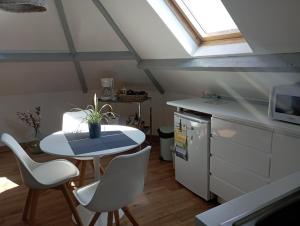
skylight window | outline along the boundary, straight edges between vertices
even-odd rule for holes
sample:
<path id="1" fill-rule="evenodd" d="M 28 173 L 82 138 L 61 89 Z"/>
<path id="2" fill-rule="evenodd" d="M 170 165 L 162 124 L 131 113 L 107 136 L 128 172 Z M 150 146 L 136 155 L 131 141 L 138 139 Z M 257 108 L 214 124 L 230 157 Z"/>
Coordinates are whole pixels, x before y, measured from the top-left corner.
<path id="1" fill-rule="evenodd" d="M 203 41 L 207 41 L 241 37 L 241 34 L 238 29 L 235 23 L 220 0 L 168 0 L 172 7 L 181 18 L 185 25 L 194 35 L 198 40 Z"/>

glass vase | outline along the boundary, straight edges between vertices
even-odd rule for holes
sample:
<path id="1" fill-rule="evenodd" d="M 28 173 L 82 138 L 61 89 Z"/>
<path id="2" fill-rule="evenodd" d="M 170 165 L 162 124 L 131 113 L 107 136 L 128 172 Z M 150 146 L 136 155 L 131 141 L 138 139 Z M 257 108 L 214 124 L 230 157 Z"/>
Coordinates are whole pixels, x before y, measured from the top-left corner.
<path id="1" fill-rule="evenodd" d="M 34 135 L 34 139 L 31 143 L 30 141 L 29 148 L 29 152 L 32 154 L 40 154 L 44 152 L 41 150 L 39 145 L 42 138 L 42 135 L 39 129 L 37 129 L 36 131 L 35 129 Z"/>

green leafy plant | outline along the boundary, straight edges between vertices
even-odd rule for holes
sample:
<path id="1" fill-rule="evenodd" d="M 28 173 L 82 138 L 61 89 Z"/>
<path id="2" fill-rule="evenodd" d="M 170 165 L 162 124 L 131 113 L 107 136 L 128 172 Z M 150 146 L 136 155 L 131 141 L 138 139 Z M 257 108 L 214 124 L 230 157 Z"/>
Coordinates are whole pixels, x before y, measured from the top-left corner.
<path id="1" fill-rule="evenodd" d="M 105 121 L 107 124 L 109 119 L 116 118 L 117 116 L 117 114 L 113 112 L 113 109 L 111 105 L 107 104 L 104 105 L 100 107 L 97 96 L 98 95 L 94 94 L 94 104 L 92 105 L 88 105 L 86 109 L 76 108 L 72 110 L 79 111 L 83 111 L 86 113 L 86 117 L 83 119 L 88 123 L 92 124 L 96 123 L 100 123 L 104 121 Z"/>

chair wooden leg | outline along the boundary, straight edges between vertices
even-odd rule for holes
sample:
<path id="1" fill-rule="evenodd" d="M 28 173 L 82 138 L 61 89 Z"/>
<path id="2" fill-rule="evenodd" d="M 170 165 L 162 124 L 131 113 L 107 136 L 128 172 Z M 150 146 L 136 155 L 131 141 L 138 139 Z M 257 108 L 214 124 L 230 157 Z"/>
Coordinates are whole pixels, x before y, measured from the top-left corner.
<path id="1" fill-rule="evenodd" d="M 73 191 L 77 188 L 75 183 L 74 181 L 70 181 L 66 183 L 66 186 L 70 193 L 72 194 Z M 79 205 L 79 203 L 77 199 L 76 200 L 75 196 L 71 195 L 71 198 L 75 206 Z M 60 187 L 59 190 L 61 190 Z"/>
<path id="2" fill-rule="evenodd" d="M 85 178 L 86 170 L 86 161 L 82 161 L 80 169 L 79 184 L 78 186 L 81 187 L 83 186 Z"/>
<path id="3" fill-rule="evenodd" d="M 135 226 L 139 226 L 139 225 L 135 219 L 130 212 L 128 208 L 129 207 L 125 207 L 121 209 L 125 212 L 124 213 L 131 223 Z"/>
<path id="4" fill-rule="evenodd" d="M 100 166 L 100 174 L 103 175 L 104 175 L 105 171 L 104 167 L 101 165 Z"/>
<path id="5" fill-rule="evenodd" d="M 31 226 L 35 224 L 35 218 L 37 206 L 39 195 L 39 191 L 37 190 L 32 190 L 32 194 L 30 206 L 30 210 L 29 221 Z"/>
<path id="6" fill-rule="evenodd" d="M 69 182 L 69 186 L 71 192 L 72 189 L 73 191 L 74 189 L 75 188 L 77 183 L 75 183 L 77 182 L 73 180 Z M 82 161 L 80 160 L 75 159 L 74 164 L 77 168 L 79 168 L 81 164 Z"/>
<path id="7" fill-rule="evenodd" d="M 108 212 L 107 226 L 112 226 L 113 224 L 113 212 Z"/>
<path id="8" fill-rule="evenodd" d="M 95 214 L 92 219 L 90 223 L 89 222 L 89 226 L 94 226 L 98 219 L 101 214 L 102 213 L 97 213 L 99 212 L 95 213 Z"/>
<path id="9" fill-rule="evenodd" d="M 23 212 L 23 217 L 21 218 L 25 221 L 29 220 L 28 219 L 28 215 L 30 208 L 32 200 L 32 195 L 33 193 L 31 189 L 29 189 L 28 192 L 27 196 L 26 201 Z"/>
<path id="10" fill-rule="evenodd" d="M 100 175 L 104 175 L 105 171 L 104 167 L 100 164 Z M 94 160 L 88 162 L 91 164 L 91 165 L 93 169 L 94 172 L 94 165 L 93 161 Z"/>
<path id="11" fill-rule="evenodd" d="M 83 226 L 83 224 L 78 213 L 76 208 L 75 207 L 73 201 L 72 203 L 72 199 L 69 193 L 69 191 L 66 184 L 65 184 L 61 186 L 61 189 L 64 196 L 75 219 L 77 223 L 77 225 L 82 226 Z"/>
<path id="12" fill-rule="evenodd" d="M 75 164 L 76 168 L 77 166 L 78 168 L 81 163 L 81 160 L 75 160 L 74 166 Z"/>
<path id="13" fill-rule="evenodd" d="M 71 191 L 74 191 L 72 190 L 76 189 L 76 185 L 74 181 L 69 181 L 67 184 L 68 189 Z"/>
<path id="14" fill-rule="evenodd" d="M 92 169 L 94 175 L 94 165 L 93 160 L 89 160 L 88 162 L 90 165 Z"/>
<path id="15" fill-rule="evenodd" d="M 113 212 L 114 214 L 115 220 L 115 224 L 116 226 L 120 226 L 119 210 L 117 210 Z"/>

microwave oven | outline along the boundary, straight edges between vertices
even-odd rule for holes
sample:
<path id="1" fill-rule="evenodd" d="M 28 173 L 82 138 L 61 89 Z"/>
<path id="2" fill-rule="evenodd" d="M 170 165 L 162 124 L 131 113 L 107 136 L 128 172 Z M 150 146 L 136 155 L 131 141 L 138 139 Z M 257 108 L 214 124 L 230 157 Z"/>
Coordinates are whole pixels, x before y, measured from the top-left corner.
<path id="1" fill-rule="evenodd" d="M 271 119 L 277 120 L 294 123 L 296 124 L 300 124 L 300 83 L 295 83 L 297 84 L 289 85 L 285 85 L 273 87 L 270 97 L 269 104 L 269 115 Z"/>

